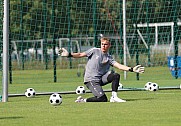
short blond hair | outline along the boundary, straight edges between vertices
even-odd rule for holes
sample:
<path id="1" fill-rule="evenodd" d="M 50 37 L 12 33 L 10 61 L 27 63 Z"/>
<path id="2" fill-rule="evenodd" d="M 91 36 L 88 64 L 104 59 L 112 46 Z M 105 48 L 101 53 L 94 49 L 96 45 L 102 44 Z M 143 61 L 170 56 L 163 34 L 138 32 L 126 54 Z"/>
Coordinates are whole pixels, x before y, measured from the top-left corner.
<path id="1" fill-rule="evenodd" d="M 102 37 L 101 40 L 101 41 L 104 40 L 108 42 L 110 42 L 110 39 L 106 37 Z"/>

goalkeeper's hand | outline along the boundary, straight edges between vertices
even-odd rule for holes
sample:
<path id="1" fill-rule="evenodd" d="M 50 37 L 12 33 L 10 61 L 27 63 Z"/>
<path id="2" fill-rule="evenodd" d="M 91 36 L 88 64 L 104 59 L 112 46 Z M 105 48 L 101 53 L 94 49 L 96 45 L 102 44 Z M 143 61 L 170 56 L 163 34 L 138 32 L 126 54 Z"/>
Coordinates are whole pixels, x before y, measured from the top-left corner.
<path id="1" fill-rule="evenodd" d="M 144 73 L 144 71 L 145 71 L 143 66 L 139 65 L 138 65 L 134 67 L 129 70 L 131 72 L 140 73 Z"/>
<path id="2" fill-rule="evenodd" d="M 69 56 L 69 52 L 64 48 L 60 48 L 58 52 L 58 55 L 64 57 L 68 57 Z"/>

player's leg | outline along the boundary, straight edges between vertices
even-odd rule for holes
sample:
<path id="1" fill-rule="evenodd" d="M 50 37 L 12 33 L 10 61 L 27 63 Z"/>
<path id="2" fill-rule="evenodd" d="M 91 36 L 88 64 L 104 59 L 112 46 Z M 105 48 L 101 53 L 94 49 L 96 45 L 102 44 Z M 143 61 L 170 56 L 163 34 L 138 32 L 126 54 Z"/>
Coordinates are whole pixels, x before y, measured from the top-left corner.
<path id="1" fill-rule="evenodd" d="M 118 73 L 114 73 L 110 71 L 106 73 L 102 78 L 101 86 L 103 86 L 107 84 L 112 82 L 112 91 L 113 91 L 117 92 L 119 84 L 120 79 L 120 75 Z"/>
<path id="2" fill-rule="evenodd" d="M 107 78 L 108 82 L 112 82 L 112 91 L 117 92 L 119 86 L 120 76 L 118 73 L 112 73 L 108 75 Z"/>
<path id="3" fill-rule="evenodd" d="M 108 102 L 107 97 L 104 92 L 102 88 L 103 87 L 101 87 L 99 82 L 91 81 L 87 83 L 86 84 L 87 88 L 93 93 L 94 97 L 89 98 L 85 101 L 90 102 L 107 102 L 107 100 Z"/>
<path id="4" fill-rule="evenodd" d="M 120 75 L 117 73 L 109 72 L 105 74 L 102 78 L 102 82 L 101 86 L 105 85 L 112 82 L 112 95 L 110 101 L 111 102 L 126 102 L 126 101 L 121 99 L 117 97 L 117 92 L 119 84 L 120 79 Z"/>
<path id="5" fill-rule="evenodd" d="M 86 99 L 86 102 L 107 102 L 108 100 L 106 95 L 104 93 L 104 95 L 100 97 L 94 96 L 96 97 L 91 97 Z"/>
<path id="6" fill-rule="evenodd" d="M 86 98 L 88 99 L 83 99 L 82 97 L 78 97 L 76 101 L 74 102 L 107 102 L 108 101 L 107 97 L 104 92 L 102 88 L 103 87 L 101 87 L 99 82 L 91 81 L 89 82 L 87 82 L 86 85 L 89 90 L 93 93 L 94 97 Z"/>

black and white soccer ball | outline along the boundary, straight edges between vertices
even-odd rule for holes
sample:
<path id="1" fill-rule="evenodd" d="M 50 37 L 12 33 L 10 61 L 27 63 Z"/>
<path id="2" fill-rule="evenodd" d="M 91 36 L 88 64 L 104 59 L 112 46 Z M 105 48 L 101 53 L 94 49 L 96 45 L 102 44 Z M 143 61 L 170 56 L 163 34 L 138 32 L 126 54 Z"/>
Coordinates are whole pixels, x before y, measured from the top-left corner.
<path id="1" fill-rule="evenodd" d="M 36 93 L 34 89 L 32 88 L 28 88 L 27 90 L 26 88 L 25 95 L 25 96 L 31 98 L 31 97 L 35 97 Z"/>
<path id="2" fill-rule="evenodd" d="M 144 87 L 146 91 L 147 90 L 150 90 L 150 88 L 152 84 L 152 82 L 147 82 Z"/>
<path id="3" fill-rule="evenodd" d="M 62 103 L 62 99 L 61 95 L 57 93 L 53 93 L 50 97 L 49 99 L 49 103 L 54 106 L 60 105 Z"/>
<path id="4" fill-rule="evenodd" d="M 83 87 L 85 86 L 78 86 L 76 89 L 76 94 L 85 94 L 86 92 L 85 88 Z"/>
<path id="5" fill-rule="evenodd" d="M 150 91 L 155 91 L 159 90 L 159 87 L 157 83 L 152 83 L 150 87 L 149 88 Z"/>

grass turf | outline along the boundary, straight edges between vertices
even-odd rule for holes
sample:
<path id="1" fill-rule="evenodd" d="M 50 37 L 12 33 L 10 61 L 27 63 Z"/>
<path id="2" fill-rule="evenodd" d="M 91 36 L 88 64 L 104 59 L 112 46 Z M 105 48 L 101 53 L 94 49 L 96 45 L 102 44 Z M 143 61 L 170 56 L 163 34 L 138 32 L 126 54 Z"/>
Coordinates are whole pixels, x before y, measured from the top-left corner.
<path id="1" fill-rule="evenodd" d="M 0 125 L 21 126 L 44 126 L 48 125 L 63 126 L 86 126 L 84 125 L 91 126 L 103 125 L 108 126 L 121 126 L 119 125 L 128 126 L 168 126 L 172 125 L 175 126 L 180 125 L 180 120 L 181 114 L 180 110 L 181 102 L 181 95 L 180 90 L 160 90 L 155 92 L 143 91 L 124 91 L 118 92 L 118 96 L 128 101 L 125 103 L 82 103 L 78 104 L 74 102 L 78 95 L 74 94 L 70 94 L 62 95 L 63 99 L 63 103 L 59 106 L 55 107 L 49 104 L 49 99 L 50 95 L 38 95 L 34 98 L 26 98 L 25 96 L 17 97 L 9 97 L 8 102 L 4 103 L 0 103 L 0 109 L 1 113 L 0 118 Z M 49 70 L 45 71 L 35 71 L 31 70 L 19 71 L 13 71 L 13 84 L 9 84 L 9 93 L 24 93 L 25 90 L 30 87 L 34 88 L 38 92 L 51 92 L 70 91 L 75 90 L 77 86 L 83 85 L 82 81 L 82 77 L 78 78 L 76 75 L 76 70 L 58 70 L 57 73 L 58 79 L 57 83 L 52 82 L 52 71 Z M 180 79 L 175 79 L 169 75 L 171 73 L 163 73 L 158 76 L 154 75 L 154 70 L 160 71 L 167 68 L 147 68 L 145 74 L 140 75 L 140 81 L 135 80 L 135 74 L 129 73 L 127 80 L 122 79 L 121 83 L 122 83 L 124 87 L 143 87 L 147 81 L 157 82 L 160 86 L 178 86 L 180 83 Z M 92 93 L 88 93 L 83 96 L 86 97 L 91 97 Z M 103 88 L 106 89 L 110 89 L 111 85 L 108 85 Z M 106 92 L 109 99 L 111 95 L 110 92 Z"/>
<path id="2" fill-rule="evenodd" d="M 110 126 L 119 126 L 121 125 L 126 126 L 130 125 L 139 126 L 145 125 L 150 126 L 168 126 L 173 125 L 175 126 L 180 125 L 180 118 L 181 114 L 180 110 L 181 102 L 181 95 L 180 90 L 161 90 L 156 92 L 140 91 L 125 91 L 119 92 L 119 97 L 127 100 L 127 103 L 109 103 L 111 102 L 103 103 L 74 103 L 74 99 L 78 96 L 74 94 L 62 95 L 63 99 L 63 103 L 59 106 L 55 107 L 49 104 L 49 96 L 36 96 L 35 98 L 17 97 L 10 97 L 9 102 L 5 103 L 0 103 L 0 109 L 1 113 L 0 117 L 1 125 L 22 126 L 31 126 L 36 125 L 40 126 L 51 125 L 57 125 L 68 126 L 72 125 L 77 126 L 86 126 L 84 125 L 93 126 L 101 125 Z M 88 97 L 93 96 L 90 94 L 85 94 L 84 97 Z M 107 92 L 108 97 L 110 97 L 111 93 Z"/>

